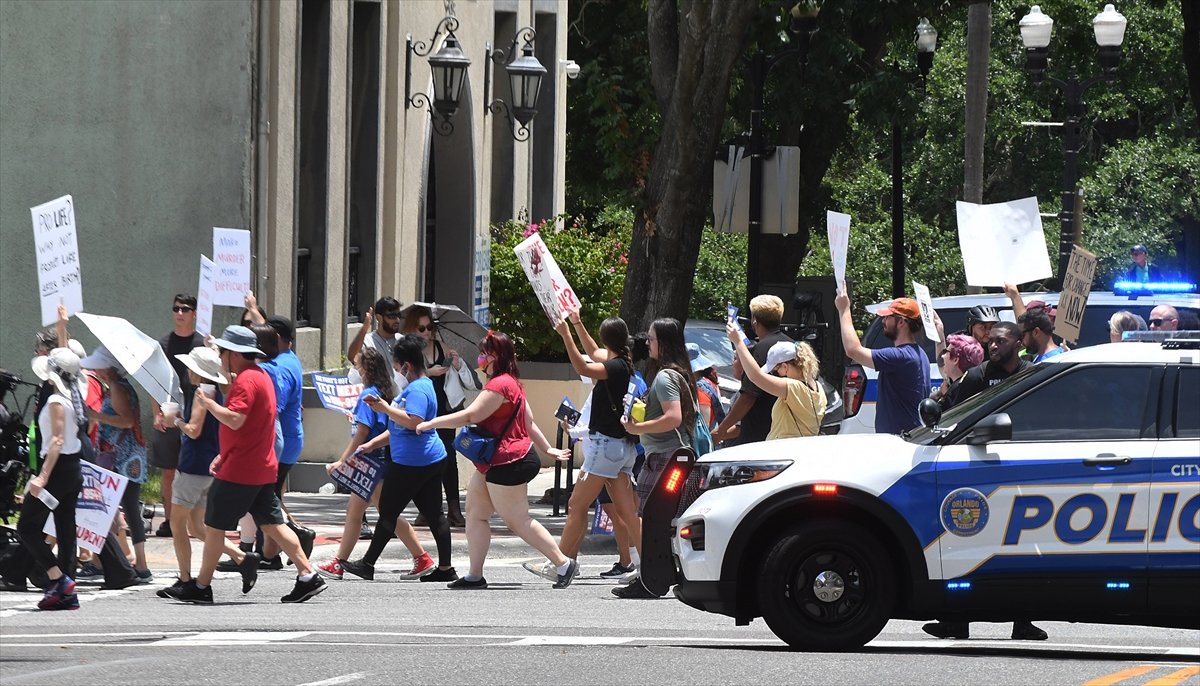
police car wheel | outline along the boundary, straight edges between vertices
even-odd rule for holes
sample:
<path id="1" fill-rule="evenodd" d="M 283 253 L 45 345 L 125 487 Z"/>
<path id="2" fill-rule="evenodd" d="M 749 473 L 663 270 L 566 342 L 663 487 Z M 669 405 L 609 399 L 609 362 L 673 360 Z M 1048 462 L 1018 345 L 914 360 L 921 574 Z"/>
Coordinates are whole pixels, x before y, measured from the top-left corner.
<path id="1" fill-rule="evenodd" d="M 883 547 L 875 537 L 862 527 L 832 520 L 817 520 L 793 527 L 775 540 L 761 565 L 757 585 L 757 600 L 764 619 L 773 632 L 793 648 L 810 651 L 855 650 L 873 639 L 890 618 L 896 595 L 895 579 L 887 573 L 888 559 Z"/>

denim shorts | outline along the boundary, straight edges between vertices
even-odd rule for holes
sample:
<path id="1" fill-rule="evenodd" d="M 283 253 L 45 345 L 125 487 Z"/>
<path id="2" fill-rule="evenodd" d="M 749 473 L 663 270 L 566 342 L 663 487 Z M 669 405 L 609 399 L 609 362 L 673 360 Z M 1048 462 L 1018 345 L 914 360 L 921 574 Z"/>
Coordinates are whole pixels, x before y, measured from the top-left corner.
<path id="1" fill-rule="evenodd" d="M 622 472 L 632 476 L 634 464 L 637 456 L 634 442 L 624 439 L 614 438 L 598 432 L 589 432 L 584 442 L 584 460 L 581 471 L 603 478 L 616 478 Z"/>

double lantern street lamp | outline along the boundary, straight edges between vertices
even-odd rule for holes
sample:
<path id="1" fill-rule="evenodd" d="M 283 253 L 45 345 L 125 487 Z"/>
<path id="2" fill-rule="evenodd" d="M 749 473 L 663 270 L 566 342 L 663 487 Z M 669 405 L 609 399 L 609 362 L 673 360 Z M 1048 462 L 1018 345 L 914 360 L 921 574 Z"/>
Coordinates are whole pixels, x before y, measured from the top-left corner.
<path id="1" fill-rule="evenodd" d="M 430 110 L 434 131 L 443 136 L 449 136 L 455 129 L 451 120 L 458 108 L 470 61 L 461 48 L 455 32 L 460 27 L 457 18 L 449 14 L 439 22 L 430 41 L 413 41 L 411 34 L 407 37 L 406 47 L 405 108 L 426 107 Z M 532 27 L 524 27 L 518 30 L 509 51 L 492 50 L 490 43 L 486 45 L 486 58 L 489 62 L 501 59 L 508 76 L 511 92 L 511 104 L 499 99 L 490 102 L 491 68 L 485 69 L 485 117 L 488 112 L 504 113 L 509 121 L 510 134 L 518 141 L 528 140 L 530 135 L 528 125 L 537 113 L 537 102 L 546 69 L 533 55 L 533 42 L 537 34 Z M 413 55 L 427 56 L 444 30 L 447 35 L 441 48 L 429 58 L 433 79 L 433 100 L 423 92 L 411 93 Z M 525 41 L 521 56 L 516 58 L 517 44 L 522 37 Z"/>
<path id="2" fill-rule="evenodd" d="M 1049 48 L 1054 22 L 1035 4 L 1019 23 L 1021 37 L 1026 50 L 1026 72 L 1035 85 L 1047 82 L 1055 86 L 1063 95 L 1066 105 L 1063 129 L 1064 172 L 1063 176 L 1059 266 L 1058 272 L 1060 280 L 1065 276 L 1075 239 L 1077 185 L 1080 175 L 1078 157 L 1080 142 L 1080 122 L 1085 110 L 1084 96 L 1087 90 L 1101 81 L 1114 82 L 1121 57 L 1121 48 L 1127 23 L 1126 18 L 1117 11 L 1113 4 L 1108 4 L 1092 21 L 1102 75 L 1081 81 L 1074 66 L 1065 80 L 1047 76 Z"/>

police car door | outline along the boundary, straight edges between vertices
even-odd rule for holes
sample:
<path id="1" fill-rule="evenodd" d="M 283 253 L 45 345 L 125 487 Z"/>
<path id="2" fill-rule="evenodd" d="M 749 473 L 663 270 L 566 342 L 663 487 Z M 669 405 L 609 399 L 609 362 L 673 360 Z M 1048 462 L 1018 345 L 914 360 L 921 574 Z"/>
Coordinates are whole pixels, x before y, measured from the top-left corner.
<path id="1" fill-rule="evenodd" d="M 1155 441 L 1142 438 L 1153 434 L 1161 369 L 1147 366 L 1081 365 L 1065 369 L 997 408 L 991 416 L 1005 412 L 1012 420 L 1012 439 L 984 444 L 945 446 L 938 457 L 937 475 L 943 533 L 939 539 L 944 579 L 963 579 L 970 583 L 949 584 L 947 600 L 954 608 L 1012 608 L 1014 602 L 1030 609 L 1029 618 L 1052 617 L 1057 607 L 1064 614 L 1089 605 L 1107 611 L 1145 608 L 1146 594 L 1148 502 Z"/>
<path id="2" fill-rule="evenodd" d="M 1180 358 L 1190 363 L 1168 368 L 1163 388 L 1161 438 L 1155 452 L 1149 541 L 1150 607 L 1152 613 L 1190 618 L 1193 625 L 1200 616 L 1200 394 L 1200 354 L 1191 350 L 1180 352 Z"/>

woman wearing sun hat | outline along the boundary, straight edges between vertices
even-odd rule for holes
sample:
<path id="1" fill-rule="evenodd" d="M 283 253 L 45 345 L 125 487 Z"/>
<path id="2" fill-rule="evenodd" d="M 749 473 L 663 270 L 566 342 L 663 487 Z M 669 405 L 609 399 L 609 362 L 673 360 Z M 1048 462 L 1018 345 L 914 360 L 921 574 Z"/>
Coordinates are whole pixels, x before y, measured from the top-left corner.
<path id="1" fill-rule="evenodd" d="M 804 342 L 781 341 L 772 345 L 768 352 L 766 364 L 759 368 L 743 341 L 742 335 L 731 323 L 726 329 L 748 378 L 758 387 L 777 397 L 771 413 L 771 427 L 766 440 L 817 435 L 819 431 L 827 401 L 818 381 L 819 363 L 810 345 Z"/>
<path id="2" fill-rule="evenodd" d="M 32 363 L 34 374 L 54 387 L 37 418 L 40 433 L 43 438 L 41 447 L 42 467 L 29 481 L 29 492 L 23 500 L 17 530 L 23 545 L 52 582 L 37 607 L 43 610 L 65 610 L 79 608 L 73 579 L 67 575 L 75 570 L 76 538 L 75 509 L 82 483 L 80 463 L 82 448 L 80 427 L 86 424 L 86 412 L 78 383 L 81 373 L 79 357 L 68 348 L 54 348 L 48 355 L 35 358 Z M 54 519 L 57 539 L 57 557 L 46 542 L 43 527 L 52 515 Z M 44 493 L 51 504 L 58 501 L 52 510 L 43 499 Z"/>

